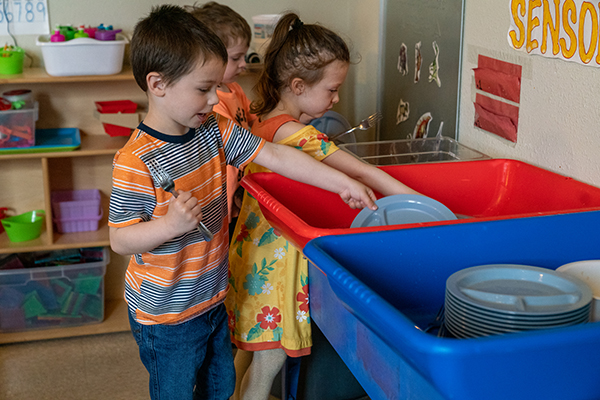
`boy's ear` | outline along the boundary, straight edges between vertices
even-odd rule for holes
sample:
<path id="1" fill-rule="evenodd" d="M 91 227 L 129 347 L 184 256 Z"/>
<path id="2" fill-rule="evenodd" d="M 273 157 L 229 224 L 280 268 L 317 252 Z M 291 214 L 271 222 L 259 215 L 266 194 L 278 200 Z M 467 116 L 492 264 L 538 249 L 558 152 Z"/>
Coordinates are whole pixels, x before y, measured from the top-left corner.
<path id="1" fill-rule="evenodd" d="M 146 80 L 149 93 L 150 92 L 155 96 L 160 97 L 164 96 L 166 86 L 160 74 L 156 72 L 151 72 L 146 76 Z"/>
<path id="2" fill-rule="evenodd" d="M 305 90 L 306 86 L 305 82 L 300 78 L 295 78 L 291 81 L 290 86 L 291 92 L 298 96 L 303 94 Z"/>

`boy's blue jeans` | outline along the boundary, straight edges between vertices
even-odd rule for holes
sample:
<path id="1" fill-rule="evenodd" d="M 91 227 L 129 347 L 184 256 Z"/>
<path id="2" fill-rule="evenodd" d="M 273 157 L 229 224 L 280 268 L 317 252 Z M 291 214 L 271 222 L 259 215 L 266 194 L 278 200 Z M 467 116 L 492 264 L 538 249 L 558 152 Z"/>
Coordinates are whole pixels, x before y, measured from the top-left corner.
<path id="1" fill-rule="evenodd" d="M 150 376 L 149 381 L 150 396 L 152 400 L 226 400 L 232 396 L 235 388 L 235 372 L 233 363 L 232 348 L 227 322 L 227 316 L 224 305 L 222 304 L 213 309 L 184 323 L 176 325 L 141 325 L 130 314 L 129 319 L 133 335 L 139 347 L 140 357 Z"/>

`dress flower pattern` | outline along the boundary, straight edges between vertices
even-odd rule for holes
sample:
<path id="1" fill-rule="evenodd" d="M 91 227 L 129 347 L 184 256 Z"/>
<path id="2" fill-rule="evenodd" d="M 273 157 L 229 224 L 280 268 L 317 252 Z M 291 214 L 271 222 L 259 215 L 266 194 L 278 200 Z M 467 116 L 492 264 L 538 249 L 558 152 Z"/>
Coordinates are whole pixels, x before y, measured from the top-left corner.
<path id="1" fill-rule="evenodd" d="M 256 200 L 245 191 L 238 221 L 230 247 L 230 289 L 225 303 L 228 309 L 229 327 L 232 339 L 238 348 L 252 351 L 279 348 L 283 348 L 289 356 L 297 356 L 309 354 L 312 343 L 310 323 L 308 272 L 307 260 L 274 229 L 269 224 L 264 217 Z M 309 126 L 279 143 L 297 148 L 320 160 L 338 150 L 337 146 L 329 142 L 326 136 Z M 245 174 L 269 171 L 261 166 L 251 163 L 246 169 Z"/>

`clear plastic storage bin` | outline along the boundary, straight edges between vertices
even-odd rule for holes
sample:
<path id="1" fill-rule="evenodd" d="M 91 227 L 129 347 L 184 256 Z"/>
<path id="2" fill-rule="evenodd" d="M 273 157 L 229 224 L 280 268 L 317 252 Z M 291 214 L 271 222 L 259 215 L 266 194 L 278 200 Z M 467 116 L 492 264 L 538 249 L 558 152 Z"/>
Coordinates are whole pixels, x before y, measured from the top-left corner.
<path id="1" fill-rule="evenodd" d="M 31 147 L 35 145 L 35 126 L 38 119 L 38 104 L 36 101 L 33 108 L 26 108 L 15 110 L 10 110 L 0 111 L 0 148 L 20 148 Z"/>
<path id="2" fill-rule="evenodd" d="M 9 265 L 10 269 L 0 269 L 0 332 L 6 332 L 77 326 L 101 322 L 104 318 L 104 277 L 109 259 L 108 248 L 81 249 L 91 254 L 91 258 L 97 261 L 75 264 L 28 268 L 20 268 L 21 264 L 15 257 Z M 41 253 L 36 253 L 38 260 Z M 20 254 L 22 258 L 27 254 Z"/>
<path id="3" fill-rule="evenodd" d="M 476 150 L 470 148 L 461 144 L 455 140 L 447 137 L 432 138 L 397 140 L 366 142 L 356 143 L 340 144 L 339 147 L 343 150 L 370 164 L 377 165 L 392 165 L 435 162 L 446 161 L 460 161 L 489 159 L 490 157 Z"/>

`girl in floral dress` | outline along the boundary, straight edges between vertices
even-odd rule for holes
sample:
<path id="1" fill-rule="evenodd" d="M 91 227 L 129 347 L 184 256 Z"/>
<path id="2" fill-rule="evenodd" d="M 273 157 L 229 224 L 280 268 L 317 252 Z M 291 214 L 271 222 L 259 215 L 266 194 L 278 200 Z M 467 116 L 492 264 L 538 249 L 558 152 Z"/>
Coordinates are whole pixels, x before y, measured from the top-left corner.
<path id="1" fill-rule="evenodd" d="M 287 356 L 297 357 L 309 354 L 312 343 L 308 287 L 308 265 L 302 254 L 287 242 L 264 218 L 255 199 L 246 192 L 230 248 L 230 288 L 226 302 L 232 339 L 240 351 L 236 357 L 243 357 L 244 350 L 254 352 L 250 366 L 246 372 L 237 367 L 238 379 L 243 376 L 241 389 L 242 399 L 264 400 L 268 398 L 273 379 L 281 368 Z M 319 25 L 304 25 L 296 14 L 290 13 L 282 17 L 276 27 L 265 55 L 264 68 L 256 87 L 258 99 L 252 103 L 251 111 L 260 117 L 253 126 L 252 133 L 269 141 L 294 147 L 364 183 L 385 196 L 404 193 L 418 193 L 376 168 L 369 165 L 338 149 L 326 136 L 311 126 L 304 125 L 299 121 L 321 117 L 339 101 L 338 90 L 346 77 L 350 62 L 349 48 L 338 35 Z M 268 171 L 255 163 L 245 169 L 245 174 Z"/>

